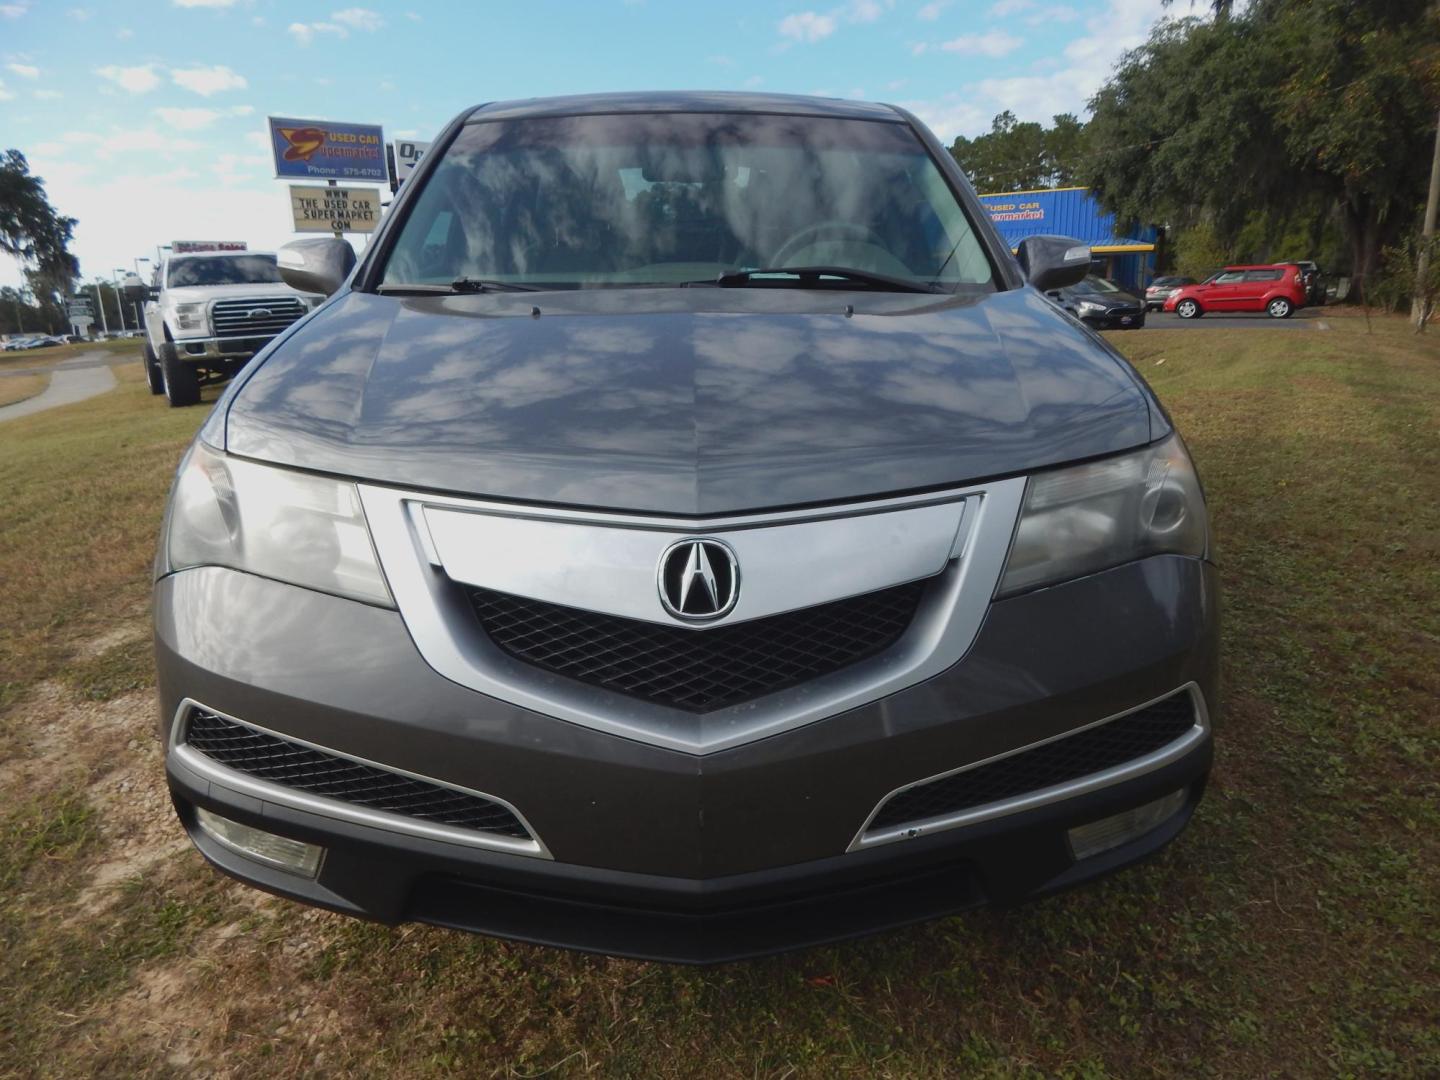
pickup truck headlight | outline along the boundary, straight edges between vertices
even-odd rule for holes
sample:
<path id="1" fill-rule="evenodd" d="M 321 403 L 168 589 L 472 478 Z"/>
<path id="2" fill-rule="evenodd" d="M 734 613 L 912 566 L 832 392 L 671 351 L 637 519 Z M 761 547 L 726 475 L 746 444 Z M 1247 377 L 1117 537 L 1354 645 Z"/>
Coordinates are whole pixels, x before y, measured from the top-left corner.
<path id="1" fill-rule="evenodd" d="M 1031 476 L 1013 543 L 997 595 L 1007 595 L 1081 576 L 1153 554 L 1172 553 L 1203 557 L 1208 551 L 1208 524 L 1202 489 L 1187 451 L 1176 434 L 1143 450 L 1068 468 Z"/>
<path id="2" fill-rule="evenodd" d="M 378 565 L 355 484 L 227 457 L 197 440 L 182 463 L 171 499 L 161 568 L 172 571 L 195 566 L 223 566 L 376 605 L 394 606 Z"/>
<path id="3" fill-rule="evenodd" d="M 206 303 L 179 303 L 174 307 L 176 329 L 182 331 L 202 331 L 206 329 Z"/>

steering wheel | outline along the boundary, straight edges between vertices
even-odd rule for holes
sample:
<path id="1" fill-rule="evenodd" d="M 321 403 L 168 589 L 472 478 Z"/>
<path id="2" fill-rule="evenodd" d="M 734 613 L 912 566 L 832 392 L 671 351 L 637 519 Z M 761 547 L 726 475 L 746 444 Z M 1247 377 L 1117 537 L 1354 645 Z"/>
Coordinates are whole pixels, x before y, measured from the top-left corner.
<path id="1" fill-rule="evenodd" d="M 828 232 L 847 233 L 852 237 L 863 242 L 870 242 L 881 248 L 885 248 L 884 238 L 874 229 L 856 222 L 837 219 L 830 219 L 806 226 L 790 236 L 779 247 L 770 261 L 775 267 L 784 267 L 788 265 L 795 252 L 802 250 L 822 234 Z"/>

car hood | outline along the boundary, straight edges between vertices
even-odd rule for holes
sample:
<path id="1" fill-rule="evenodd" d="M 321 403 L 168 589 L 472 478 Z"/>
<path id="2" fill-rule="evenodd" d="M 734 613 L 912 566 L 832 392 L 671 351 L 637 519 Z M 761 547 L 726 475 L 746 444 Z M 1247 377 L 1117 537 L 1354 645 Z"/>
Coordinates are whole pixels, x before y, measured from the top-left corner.
<path id="1" fill-rule="evenodd" d="M 1126 449 L 1158 437 L 1167 422 L 1139 378 L 1098 336 L 1078 327 L 1031 288 L 965 299 L 924 294 L 827 293 L 763 289 L 673 288 L 402 298 L 352 292 L 338 297 L 274 345 L 224 402 L 226 449 L 247 457 L 380 483 L 511 500 L 692 516 L 841 500 L 966 483 Z"/>
<path id="2" fill-rule="evenodd" d="M 1126 308 L 1134 308 L 1141 305 L 1140 298 L 1127 292 L 1122 291 L 1111 293 L 1076 293 L 1073 297 L 1074 302 L 1086 301 L 1100 304 L 1107 310 Z"/>

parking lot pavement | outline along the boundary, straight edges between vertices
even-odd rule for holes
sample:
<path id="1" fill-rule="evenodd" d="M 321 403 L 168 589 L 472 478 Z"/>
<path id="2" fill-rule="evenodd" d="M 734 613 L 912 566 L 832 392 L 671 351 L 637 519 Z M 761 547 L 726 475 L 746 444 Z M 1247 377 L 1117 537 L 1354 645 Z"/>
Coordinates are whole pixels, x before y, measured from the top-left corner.
<path id="1" fill-rule="evenodd" d="M 1321 330 L 1326 329 L 1323 308 L 1306 308 L 1296 312 L 1289 319 L 1274 319 L 1263 313 L 1207 314 L 1195 319 L 1185 320 L 1174 314 L 1158 311 L 1150 312 L 1146 319 L 1146 327 L 1162 329 L 1248 329 Z"/>
<path id="2" fill-rule="evenodd" d="M 49 387 L 37 396 L 0 408 L 0 422 L 6 421 L 89 398 L 112 389 L 118 382 L 108 365 L 77 368 L 69 365 L 61 365 L 54 369 Z"/>

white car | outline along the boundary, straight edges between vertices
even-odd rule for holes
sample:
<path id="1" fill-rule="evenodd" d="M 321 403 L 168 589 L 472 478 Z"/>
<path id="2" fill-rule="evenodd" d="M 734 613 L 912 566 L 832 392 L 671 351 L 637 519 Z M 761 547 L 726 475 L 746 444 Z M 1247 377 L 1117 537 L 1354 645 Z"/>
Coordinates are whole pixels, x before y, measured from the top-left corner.
<path id="1" fill-rule="evenodd" d="M 253 251 L 208 251 L 170 255 L 156 269 L 144 308 L 145 338 L 144 359 L 148 384 L 153 394 L 165 394 L 172 407 L 198 403 L 201 386 L 233 377 L 265 344 L 323 301 L 322 297 L 297 291 L 281 281 L 274 253 Z"/>

